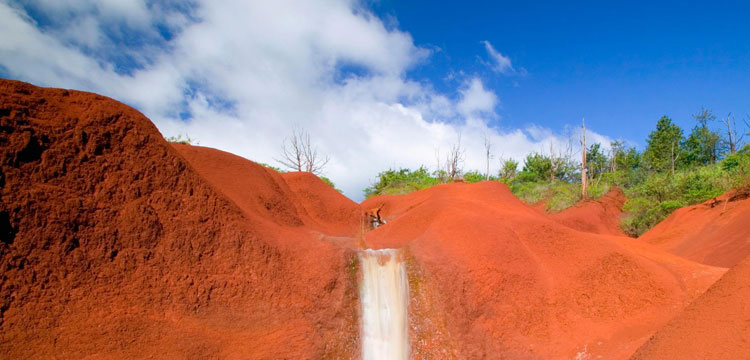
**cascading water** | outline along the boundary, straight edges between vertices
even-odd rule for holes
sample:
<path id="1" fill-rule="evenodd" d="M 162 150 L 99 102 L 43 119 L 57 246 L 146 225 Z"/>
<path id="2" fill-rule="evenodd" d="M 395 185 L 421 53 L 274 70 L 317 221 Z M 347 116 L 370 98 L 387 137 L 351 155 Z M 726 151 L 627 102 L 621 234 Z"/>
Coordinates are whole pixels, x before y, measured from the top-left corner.
<path id="1" fill-rule="evenodd" d="M 360 286 L 360 295 L 362 306 L 362 356 L 364 360 L 405 360 L 409 358 L 408 327 L 407 313 L 409 293 L 405 264 L 399 250 L 389 249 L 381 250 L 363 250 L 359 255 L 363 275 L 363 280 Z"/>

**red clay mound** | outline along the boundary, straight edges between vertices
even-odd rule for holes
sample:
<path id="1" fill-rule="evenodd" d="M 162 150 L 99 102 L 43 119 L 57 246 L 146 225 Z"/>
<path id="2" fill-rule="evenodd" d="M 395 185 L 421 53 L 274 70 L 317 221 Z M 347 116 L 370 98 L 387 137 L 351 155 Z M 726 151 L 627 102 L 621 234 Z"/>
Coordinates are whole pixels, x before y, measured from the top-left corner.
<path id="1" fill-rule="evenodd" d="M 215 149 L 179 144 L 172 144 L 200 175 L 206 179 L 218 190 L 240 207 L 248 217 L 256 217 L 280 225 L 307 228 L 329 236 L 346 237 L 354 237 L 360 233 L 360 223 L 361 211 L 358 205 L 326 184 L 315 175 L 308 173 L 292 173 L 282 174 L 241 157 Z"/>
<path id="2" fill-rule="evenodd" d="M 685 258 L 708 265 L 724 267 L 732 267 L 750 254 L 750 187 L 731 191 L 721 196 L 698 205 L 678 209 L 666 219 L 640 237 L 639 239 L 659 247 L 667 251 Z"/>
<path id="3" fill-rule="evenodd" d="M 344 237 L 360 237 L 363 225 L 362 211 L 359 205 L 340 193 L 311 173 L 299 172 L 282 173 L 281 176 L 296 195 L 297 202 L 302 205 L 306 212 L 322 231 L 329 235 Z"/>
<path id="4" fill-rule="evenodd" d="M 560 223 L 577 230 L 598 234 L 626 236 L 620 227 L 620 218 L 622 214 L 622 208 L 627 198 L 621 189 L 617 187 L 612 187 L 608 193 L 598 199 L 582 201 L 572 207 L 559 212 L 548 215 Z"/>
<path id="5" fill-rule="evenodd" d="M 348 269 L 357 256 L 351 251 L 320 240 L 299 213 L 306 207 L 293 201 L 286 183 L 277 175 L 252 169 L 252 178 L 237 182 L 218 177 L 207 180 L 162 138 L 154 126 L 137 111 L 110 99 L 88 93 L 35 87 L 21 82 L 1 80 L 0 91 L 0 357 L 15 359 L 48 358 L 158 358 L 162 359 L 349 358 L 358 354 L 356 276 Z M 249 174 L 239 170 L 230 176 Z"/>
<path id="6" fill-rule="evenodd" d="M 699 298 L 658 332 L 644 345 L 639 349 L 632 359 L 686 360 L 691 359 L 746 359 L 750 358 L 750 292 L 750 256 L 731 269 Z"/>
<path id="7" fill-rule="evenodd" d="M 363 208 L 383 206 L 383 214 L 388 223 L 366 234 L 366 243 L 375 248 L 405 248 L 409 255 L 411 342 L 415 358 L 535 358 L 627 358 L 655 331 L 723 274 L 724 270 L 697 264 L 657 250 L 645 244 L 631 245 L 632 239 L 581 232 L 559 224 L 520 201 L 502 183 L 482 182 L 474 184 L 452 184 L 438 186 L 404 196 L 384 196 L 369 199 L 362 204 Z"/>

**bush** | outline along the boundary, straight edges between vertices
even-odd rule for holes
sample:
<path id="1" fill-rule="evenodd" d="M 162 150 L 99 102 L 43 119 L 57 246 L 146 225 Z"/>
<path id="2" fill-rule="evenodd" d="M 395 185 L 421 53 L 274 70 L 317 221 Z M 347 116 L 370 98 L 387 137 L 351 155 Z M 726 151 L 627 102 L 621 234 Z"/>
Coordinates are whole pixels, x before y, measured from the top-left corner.
<path id="1" fill-rule="evenodd" d="M 189 135 L 185 134 L 184 137 L 181 133 L 176 136 L 165 137 L 165 140 L 171 143 L 177 143 L 187 145 L 198 145 L 199 143 L 196 139 L 190 138 Z"/>
<path id="2" fill-rule="evenodd" d="M 364 190 L 366 198 L 379 195 L 401 195 L 406 194 L 442 183 L 436 178 L 431 176 L 428 170 L 424 166 L 418 169 L 413 171 L 409 169 L 403 169 L 395 170 L 391 169 L 379 173 L 377 182 Z"/>
<path id="3" fill-rule="evenodd" d="M 581 198 L 581 188 L 579 183 L 556 180 L 554 182 L 546 181 L 531 182 L 519 181 L 520 177 L 509 185 L 512 192 L 520 199 L 528 203 L 536 203 L 542 201 L 546 202 L 546 209 L 549 211 L 561 211 L 577 203 Z M 589 187 L 589 198 L 597 198 L 609 191 L 609 184 L 600 184 L 598 185 Z"/>
<path id="4" fill-rule="evenodd" d="M 475 171 L 469 172 L 464 174 L 463 179 L 464 177 L 464 182 L 469 183 L 474 183 L 478 182 L 485 181 L 486 177 L 486 174 L 483 174 L 476 170 Z M 493 176 L 490 176 L 490 180 L 497 180 L 497 178 Z"/>
<path id="5" fill-rule="evenodd" d="M 681 207 L 697 204 L 722 194 L 734 186 L 730 173 L 723 169 L 727 167 L 723 163 L 678 171 L 673 177 L 671 172 L 653 173 L 645 178 L 641 184 L 626 190 L 628 200 L 625 205 L 624 210 L 629 213 L 622 223 L 623 231 L 632 236 L 639 236 L 649 229 L 663 220 L 675 210 Z"/>

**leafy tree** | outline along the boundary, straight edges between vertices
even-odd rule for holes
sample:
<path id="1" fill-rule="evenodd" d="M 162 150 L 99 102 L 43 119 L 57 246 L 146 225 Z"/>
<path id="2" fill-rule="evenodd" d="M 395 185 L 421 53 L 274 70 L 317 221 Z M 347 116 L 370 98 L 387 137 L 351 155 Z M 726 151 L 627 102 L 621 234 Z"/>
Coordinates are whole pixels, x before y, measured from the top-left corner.
<path id="1" fill-rule="evenodd" d="M 684 138 L 682 129 L 671 121 L 670 117 L 662 116 L 657 123 L 656 130 L 650 133 L 647 140 L 647 146 L 643 154 L 643 161 L 649 168 L 659 171 L 673 170 L 682 153 L 681 146 Z"/>
<path id="2" fill-rule="evenodd" d="M 502 162 L 502 166 L 499 172 L 499 176 L 500 180 L 506 183 L 513 180 L 517 176 L 518 162 L 513 159 L 508 159 Z"/>
<path id="3" fill-rule="evenodd" d="M 697 123 L 684 143 L 685 153 L 684 163 L 690 166 L 711 164 L 716 163 L 719 153 L 719 146 L 721 141 L 721 137 L 718 132 L 710 130 L 708 126 L 709 122 L 717 119 L 709 110 L 701 109 L 701 111 L 693 116 L 696 119 Z"/>
<path id="4" fill-rule="evenodd" d="M 640 155 L 634 147 L 626 147 L 622 141 L 613 141 L 611 144 L 611 149 L 610 167 L 612 172 L 634 170 L 640 165 Z"/>
<path id="5" fill-rule="evenodd" d="M 589 176 L 589 178 L 593 180 L 594 178 L 599 177 L 606 171 L 608 162 L 606 155 L 601 151 L 599 143 L 593 143 L 588 149 L 586 155 L 587 168 Z"/>
<path id="6" fill-rule="evenodd" d="M 538 153 L 531 153 L 525 158 L 523 168 L 519 176 L 520 180 L 531 182 L 548 180 L 550 178 L 551 168 L 549 157 Z"/>

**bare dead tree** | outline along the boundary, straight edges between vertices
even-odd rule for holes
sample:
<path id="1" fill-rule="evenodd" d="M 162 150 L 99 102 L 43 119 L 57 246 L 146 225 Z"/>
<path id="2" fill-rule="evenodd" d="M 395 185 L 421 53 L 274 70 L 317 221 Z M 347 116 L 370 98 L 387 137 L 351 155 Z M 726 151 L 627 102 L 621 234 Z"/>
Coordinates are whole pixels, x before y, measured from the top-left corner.
<path id="1" fill-rule="evenodd" d="M 727 139 L 729 147 L 730 154 L 734 154 L 741 146 L 741 143 L 745 135 L 746 134 L 740 134 L 737 130 L 735 117 L 730 113 L 729 113 L 726 118 L 722 120 L 722 121 L 727 128 Z M 748 120 L 745 120 L 746 125 Z"/>
<path id="2" fill-rule="evenodd" d="M 484 143 L 486 159 L 486 173 L 485 180 L 489 180 L 490 175 L 489 170 L 490 164 L 490 160 L 492 157 L 491 152 L 491 148 L 492 144 L 490 138 L 485 133 L 484 138 Z"/>
<path id="3" fill-rule="evenodd" d="M 294 129 L 292 135 L 291 139 L 285 139 L 282 146 L 282 159 L 276 159 L 279 163 L 288 168 L 295 171 L 315 173 L 317 176 L 331 159 L 327 156 L 322 156 L 318 154 L 317 148 L 312 146 L 309 133 L 303 129 Z"/>
<path id="4" fill-rule="evenodd" d="M 283 159 L 275 159 L 282 165 L 292 170 L 302 172 L 305 166 L 303 145 L 302 144 L 301 137 L 298 130 L 294 129 L 291 139 L 286 138 L 283 143 L 282 148 L 282 153 Z"/>
<path id="5" fill-rule="evenodd" d="M 550 154 L 549 158 L 550 164 L 550 182 L 554 182 L 555 178 L 555 175 L 558 170 L 561 163 L 560 158 L 555 152 L 555 150 L 554 145 L 552 141 L 550 141 Z"/>
<path id="6" fill-rule="evenodd" d="M 624 142 L 621 140 L 617 140 L 612 142 L 611 141 L 610 152 L 610 172 L 615 173 L 617 170 L 617 159 L 619 155 L 623 152 Z"/>
<path id="7" fill-rule="evenodd" d="M 675 157 L 675 148 L 676 142 L 677 141 L 673 140 L 671 148 L 671 167 L 673 177 L 675 174 L 675 165 L 677 160 L 678 160 L 680 156 L 679 152 Z"/>
<path id="8" fill-rule="evenodd" d="M 461 145 L 461 133 L 458 133 L 457 142 L 452 145 L 449 153 L 446 158 L 446 170 L 448 179 L 452 181 L 457 179 L 461 175 L 462 169 L 462 165 L 464 161 L 465 157 L 465 152 Z"/>
<path id="9" fill-rule="evenodd" d="M 568 141 L 564 150 L 560 149 L 559 153 L 555 148 L 554 142 L 550 141 L 550 154 L 549 158 L 550 162 L 550 182 L 555 182 L 556 174 L 561 167 L 569 159 L 572 152 L 572 139 L 569 135 Z"/>
<path id="10" fill-rule="evenodd" d="M 582 118 L 582 129 L 581 144 L 582 160 L 581 169 L 582 191 L 582 198 L 587 198 L 587 179 L 586 168 L 587 170 L 586 161 L 587 154 L 586 145 L 586 139 L 585 137 L 586 133 L 585 124 L 585 120 L 586 119 Z"/>

